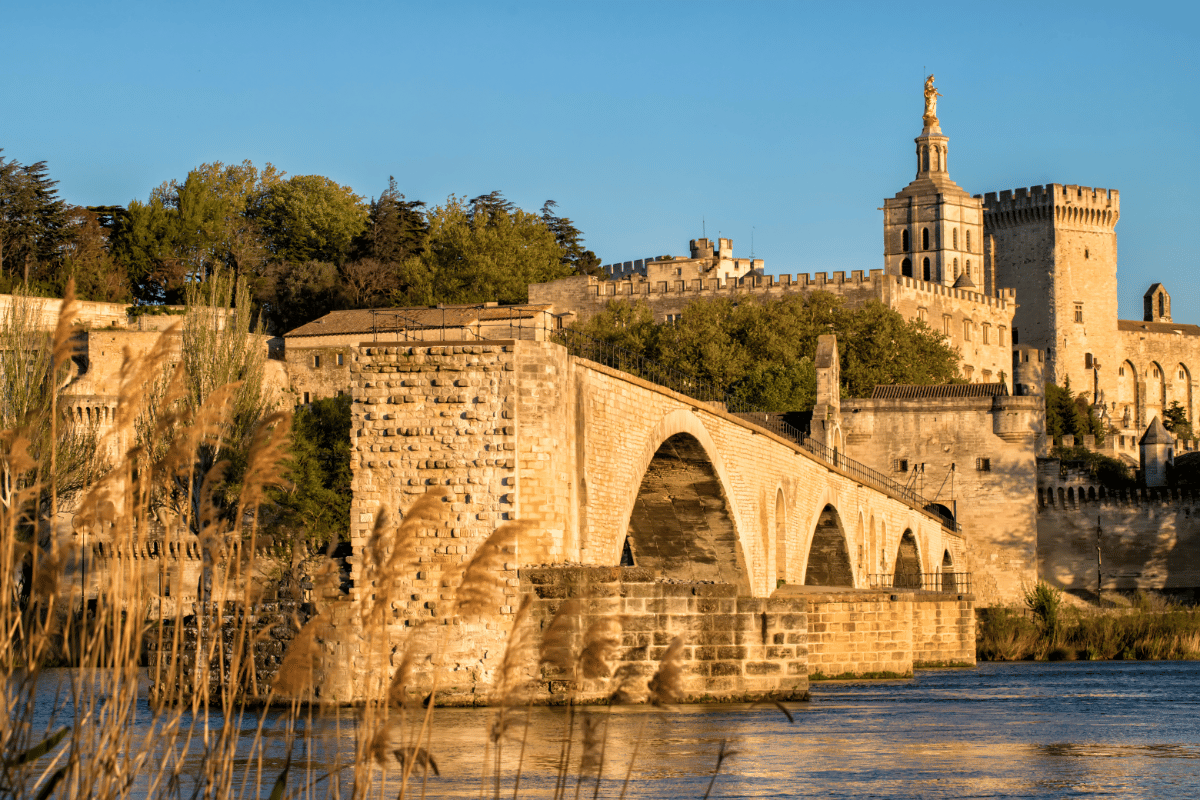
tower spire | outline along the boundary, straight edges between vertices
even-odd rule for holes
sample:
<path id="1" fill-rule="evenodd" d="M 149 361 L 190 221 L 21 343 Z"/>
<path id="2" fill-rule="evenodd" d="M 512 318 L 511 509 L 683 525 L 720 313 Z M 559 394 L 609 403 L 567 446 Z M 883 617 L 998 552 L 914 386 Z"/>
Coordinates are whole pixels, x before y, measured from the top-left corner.
<path id="1" fill-rule="evenodd" d="M 935 77 L 931 74 L 926 79 L 924 89 L 925 108 L 923 118 L 924 125 L 920 136 L 916 138 L 918 167 L 916 179 L 925 177 L 935 179 L 948 177 L 947 159 L 948 153 L 948 138 L 942 133 L 937 115 L 937 98 L 942 96 L 934 86 Z"/>

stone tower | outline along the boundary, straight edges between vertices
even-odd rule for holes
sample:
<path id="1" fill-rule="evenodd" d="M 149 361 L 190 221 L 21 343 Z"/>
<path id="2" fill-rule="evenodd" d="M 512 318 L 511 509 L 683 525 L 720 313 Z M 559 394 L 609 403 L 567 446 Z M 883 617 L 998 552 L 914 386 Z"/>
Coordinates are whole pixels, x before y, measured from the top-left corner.
<path id="1" fill-rule="evenodd" d="M 1174 438 L 1165 428 L 1156 415 L 1139 441 L 1140 451 L 1140 465 L 1146 486 L 1151 487 L 1163 486 L 1167 484 L 1167 467 L 1174 462 Z"/>
<path id="2" fill-rule="evenodd" d="M 1118 340 L 1116 224 L 1119 218 L 1119 192 L 1072 185 L 1051 185 L 983 194 L 986 267 L 1000 288 L 1014 288 L 1019 305 L 1013 320 L 1013 344 L 1029 345 L 1046 353 L 1045 380 L 1062 386 L 1069 376 L 1073 392 L 1087 392 L 1096 404 L 1115 399 L 1119 366 L 1113 357 L 1122 350 Z"/>
<path id="3" fill-rule="evenodd" d="M 983 223 L 982 203 L 953 182 L 948 175 L 948 137 L 943 134 L 936 115 L 929 113 L 928 104 L 923 130 L 916 140 L 917 172 L 914 181 L 893 197 L 884 201 L 884 268 L 886 274 L 910 276 L 920 280 L 995 294 L 995 290 L 985 278 L 982 271 Z"/>
<path id="4" fill-rule="evenodd" d="M 1161 283 L 1156 282 L 1150 286 L 1143 296 L 1144 306 L 1144 322 L 1171 322 L 1170 296 Z"/>

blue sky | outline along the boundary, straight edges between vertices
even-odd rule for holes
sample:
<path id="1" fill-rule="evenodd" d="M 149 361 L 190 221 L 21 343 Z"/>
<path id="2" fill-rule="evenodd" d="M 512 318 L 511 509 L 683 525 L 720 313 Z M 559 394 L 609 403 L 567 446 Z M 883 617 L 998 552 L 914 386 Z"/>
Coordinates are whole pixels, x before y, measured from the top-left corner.
<path id="1" fill-rule="evenodd" d="M 920 131 L 922 75 L 936 72 L 952 179 L 973 193 L 1055 182 L 1120 189 L 1120 315 L 1140 320 L 1142 292 L 1157 279 L 1172 292 L 1176 321 L 1200 323 L 1195 246 L 1200 207 L 1200 54 L 1197 10 L 1193 4 L 1019 3 L 992 4 L 611 2 L 607 3 L 208 3 L 197 4 L 22 3 L 6 8 L 0 145 L 9 159 L 47 162 L 65 200 L 80 204 L 122 204 L 206 161 L 271 163 L 291 174 L 323 174 L 370 198 L 394 175 L 406 196 L 431 202 L 498 189 L 527 210 L 554 198 L 605 262 L 686 251 L 688 238 L 732 236 L 736 255 L 763 257 L 770 273 L 869 269 L 882 267 L 881 203 L 914 177 L 913 139 Z"/>

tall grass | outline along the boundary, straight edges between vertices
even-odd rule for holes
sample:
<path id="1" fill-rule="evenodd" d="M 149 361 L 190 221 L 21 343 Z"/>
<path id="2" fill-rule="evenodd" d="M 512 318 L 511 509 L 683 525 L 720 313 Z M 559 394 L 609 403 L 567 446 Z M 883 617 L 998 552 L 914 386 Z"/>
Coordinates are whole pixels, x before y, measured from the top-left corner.
<path id="1" fill-rule="evenodd" d="M 1155 602 L 1140 593 L 1133 608 L 1076 608 L 1063 604 L 1058 590 L 1040 582 L 1026 592 L 1026 609 L 992 608 L 981 614 L 977 637 L 977 658 L 987 661 L 1048 660 L 1131 660 L 1200 659 L 1200 610 L 1163 601 Z"/>
<path id="2" fill-rule="evenodd" d="M 272 681 L 258 674 L 255 655 L 264 634 L 254 624 L 271 568 L 260 561 L 259 517 L 267 486 L 282 480 L 290 418 L 245 384 L 262 376 L 243 320 L 219 311 L 233 290 L 217 286 L 202 307 L 139 359 L 126 354 L 113 428 L 100 443 L 94 429 L 66 419 L 58 407 L 76 376 L 70 357 L 76 333 L 70 296 L 53 336 L 45 334 L 19 297 L 0 326 L 0 366 L 13 389 L 0 408 L 0 655 L 0 798 L 240 797 L 424 797 L 439 769 L 432 737 L 445 651 L 457 621 L 495 614 L 512 599 L 504 570 L 529 527 L 514 521 L 498 527 L 465 564 L 444 616 L 411 625 L 399 651 L 394 648 L 393 595 L 417 567 L 416 542 L 434 523 L 449 494 L 432 490 L 397 517 L 381 512 L 362 555 L 364 578 L 376 591 L 322 605 L 298 630 Z M 526 754 L 535 681 L 550 674 L 573 686 L 559 745 L 555 796 L 571 794 L 599 793 L 606 768 L 610 706 L 647 695 L 656 706 L 675 702 L 682 672 L 680 640 L 671 643 L 653 677 L 613 674 L 622 622 L 603 601 L 585 597 L 563 603 L 539 642 L 528 596 L 519 603 L 492 693 L 495 712 L 481 764 L 480 793 L 519 797 Z M 341 708 L 320 702 L 316 687 L 328 642 L 337 638 L 332 614 L 338 604 L 352 603 L 370 676 L 358 708 Z M 168 554 L 189 550 L 202 555 L 195 603 L 159 593 Z M 608 687 L 609 709 L 587 713 L 576 726 L 578 692 L 598 684 Z M 317 597 L 337 594 L 337 567 L 323 556 L 310 569 Z M 97 542 L 120 557 L 107 559 L 94 592 L 80 570 Z M 516 751 L 516 772 L 508 786 L 502 780 L 510 747 Z M 622 774 L 626 793 L 642 736 Z M 283 743 L 283 763 L 268 752 L 268 740 Z M 336 745 L 343 731 L 353 735 L 348 753 Z M 419 681 L 418 665 L 432 665 L 432 673 Z M 50 666 L 65 662 L 69 671 L 50 673 Z M 49 703 L 47 687 L 62 687 Z M 154 688 L 147 706 L 145 678 Z M 228 477 L 239 459 L 239 480 Z"/>

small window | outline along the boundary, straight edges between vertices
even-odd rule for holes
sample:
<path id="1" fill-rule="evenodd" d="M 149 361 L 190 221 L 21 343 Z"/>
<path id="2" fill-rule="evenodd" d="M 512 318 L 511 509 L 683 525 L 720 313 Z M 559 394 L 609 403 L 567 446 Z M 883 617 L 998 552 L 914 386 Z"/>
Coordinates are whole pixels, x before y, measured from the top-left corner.
<path id="1" fill-rule="evenodd" d="M 991 326 L 988 324 L 984 324 L 982 327 L 982 343 L 986 345 L 990 343 L 990 330 Z"/>
<path id="2" fill-rule="evenodd" d="M 304 404 L 309 404 L 310 402 L 310 393 L 308 392 L 304 392 L 303 395 L 303 400 Z"/>
<path id="3" fill-rule="evenodd" d="M 1085 247 L 1085 253 L 1084 251 L 1085 259 L 1088 259 L 1090 256 L 1089 250 Z"/>
<path id="4" fill-rule="evenodd" d="M 1085 369 L 1093 369 L 1093 355 L 1090 353 L 1086 353 L 1084 361 L 1085 361 Z"/>
<path id="5" fill-rule="evenodd" d="M 1019 332 L 1017 328 L 1014 328 L 1012 332 L 1012 345 L 1017 346 L 1019 343 Z"/>
<path id="6" fill-rule="evenodd" d="M 965 238 L 966 250 L 967 252 L 971 252 L 971 233 L 968 229 L 965 234 Z"/>
<path id="7" fill-rule="evenodd" d="M 959 269 L 959 261 L 956 257 L 953 260 L 953 274 L 956 281 L 960 274 Z"/>
<path id="8" fill-rule="evenodd" d="M 321 355 L 313 355 L 313 364 L 314 368 L 321 368 Z"/>
<path id="9" fill-rule="evenodd" d="M 907 459 L 894 459 L 893 469 L 897 472 L 908 472 L 909 468 Z"/>
<path id="10" fill-rule="evenodd" d="M 922 250 L 929 250 L 929 240 L 930 242 L 929 232 L 928 228 L 924 228 L 922 234 Z"/>
<path id="11" fill-rule="evenodd" d="M 1125 370 L 1124 366 L 1120 366 L 1118 371 L 1118 375 L 1121 377 L 1125 377 Z"/>
<path id="12" fill-rule="evenodd" d="M 917 313 L 918 319 L 922 322 L 927 322 L 928 317 L 928 313 L 927 309 L 922 307 L 923 308 L 919 308 Z"/>
<path id="13" fill-rule="evenodd" d="M 952 232 L 952 249 L 958 250 L 958 230 L 956 227 Z"/>
<path id="14" fill-rule="evenodd" d="M 1179 380 L 1183 380 L 1185 378 L 1185 374 L 1183 370 L 1179 370 L 1178 374 L 1178 378 Z"/>
<path id="15" fill-rule="evenodd" d="M 909 277 L 913 277 L 912 263 L 909 258 L 904 258 L 901 264 L 901 272 L 902 276 Z"/>
<path id="16" fill-rule="evenodd" d="M 968 278 L 970 278 L 972 274 L 971 269 L 971 262 L 968 258 L 965 263 L 965 271 Z"/>
<path id="17" fill-rule="evenodd" d="M 339 367 L 344 365 L 344 356 L 341 352 L 336 355 L 336 363 Z"/>
<path id="18" fill-rule="evenodd" d="M 1003 326 L 999 326 L 997 330 L 997 341 L 998 345 L 1003 346 L 1005 345 L 1005 334 L 1006 328 Z"/>
<path id="19" fill-rule="evenodd" d="M 952 317 L 948 315 L 944 315 L 944 336 L 945 334 L 948 338 L 951 334 Z"/>
<path id="20" fill-rule="evenodd" d="M 910 248 L 910 242 L 909 231 L 906 229 L 902 231 L 902 252 L 909 252 Z"/>
<path id="21" fill-rule="evenodd" d="M 1161 377 L 1159 369 L 1156 366 L 1153 371 L 1153 377 L 1157 379 Z"/>
<path id="22" fill-rule="evenodd" d="M 1074 321 L 1077 323 L 1083 323 L 1083 303 L 1074 303 Z"/>
<path id="23" fill-rule="evenodd" d="M 991 471 L 990 458 L 976 458 L 976 470 L 985 472 Z"/>
<path id="24" fill-rule="evenodd" d="M 972 322 L 967 319 L 963 319 L 963 340 L 968 342 L 971 341 L 971 334 Z"/>
<path id="25" fill-rule="evenodd" d="M 931 264 L 929 258 L 925 258 L 923 261 L 923 281 L 931 281 Z"/>

